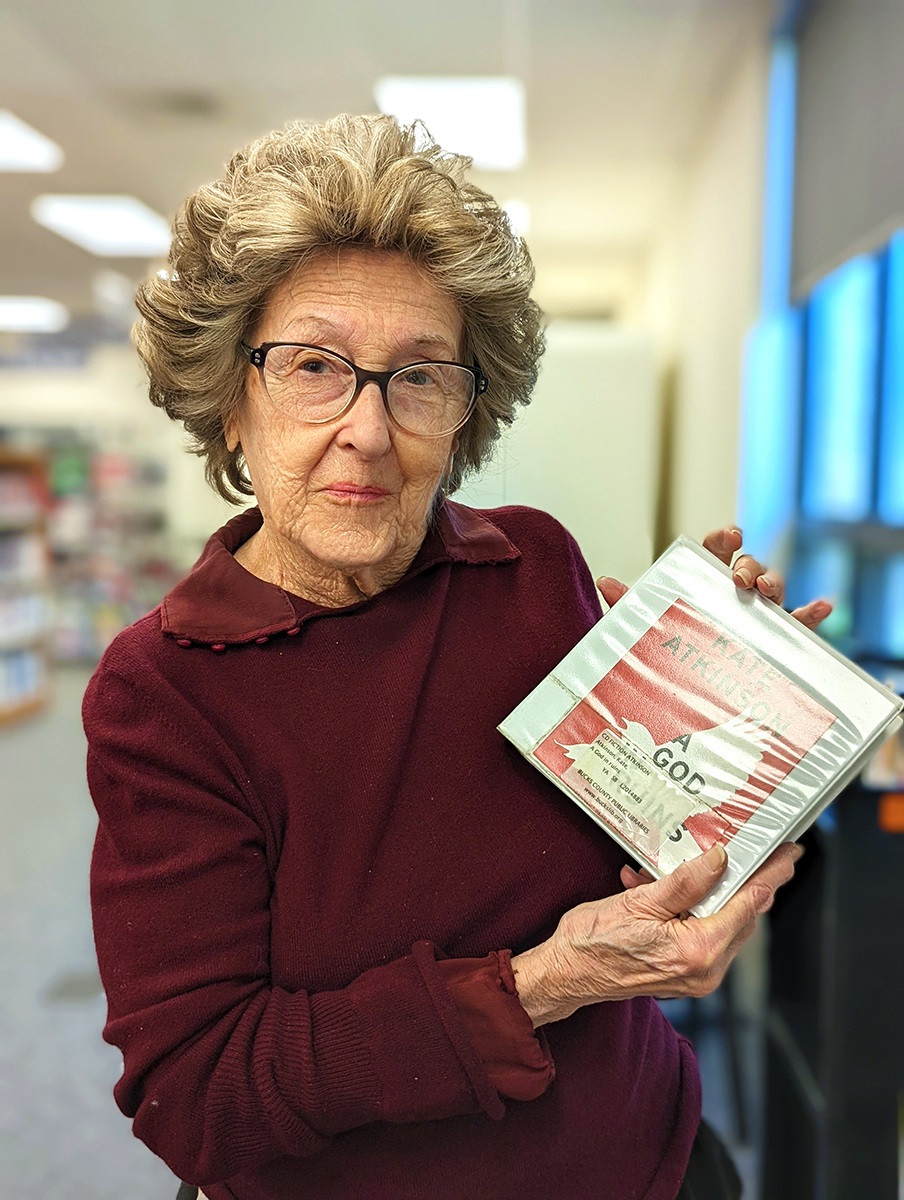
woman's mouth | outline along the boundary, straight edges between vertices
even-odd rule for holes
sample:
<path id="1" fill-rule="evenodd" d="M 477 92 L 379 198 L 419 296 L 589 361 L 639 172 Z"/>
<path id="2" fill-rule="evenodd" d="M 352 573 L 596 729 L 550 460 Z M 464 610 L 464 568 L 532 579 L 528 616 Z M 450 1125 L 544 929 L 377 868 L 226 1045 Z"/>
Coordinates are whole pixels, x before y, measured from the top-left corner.
<path id="1" fill-rule="evenodd" d="M 329 495 L 339 500 L 362 503 L 376 503 L 390 494 L 387 490 L 373 485 L 366 485 L 343 481 L 327 485 L 323 490 Z"/>

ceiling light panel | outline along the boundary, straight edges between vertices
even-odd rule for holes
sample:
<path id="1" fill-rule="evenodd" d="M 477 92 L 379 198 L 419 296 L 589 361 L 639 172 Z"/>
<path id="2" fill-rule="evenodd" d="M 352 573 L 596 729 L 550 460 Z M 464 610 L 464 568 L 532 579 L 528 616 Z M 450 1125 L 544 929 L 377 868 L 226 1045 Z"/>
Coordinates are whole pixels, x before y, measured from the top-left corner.
<path id="1" fill-rule="evenodd" d="M 20 332 L 39 332 L 48 333 L 59 332 L 69 324 L 69 312 L 63 305 L 48 298 L 35 296 L 0 296 L 0 330 Z"/>
<path id="2" fill-rule="evenodd" d="M 13 172 L 50 172 L 58 170 L 63 165 L 64 157 L 62 149 L 54 142 L 31 127 L 7 110 L 0 110 L 0 171 Z"/>
<path id="3" fill-rule="evenodd" d="M 421 119 L 433 137 L 446 150 L 469 155 L 477 168 L 487 170 L 517 170 L 526 160 L 525 100 L 524 87 L 519 80 L 508 77 L 430 77 L 388 76 L 377 80 L 374 96 L 381 111 L 396 116 L 403 124 Z"/>
<path id="4" fill-rule="evenodd" d="M 40 224 L 94 254 L 101 256 L 151 258 L 167 254 L 171 239 L 171 232 L 165 219 L 134 197 L 118 195 L 43 195 L 36 198 L 31 207 L 32 216 Z"/>

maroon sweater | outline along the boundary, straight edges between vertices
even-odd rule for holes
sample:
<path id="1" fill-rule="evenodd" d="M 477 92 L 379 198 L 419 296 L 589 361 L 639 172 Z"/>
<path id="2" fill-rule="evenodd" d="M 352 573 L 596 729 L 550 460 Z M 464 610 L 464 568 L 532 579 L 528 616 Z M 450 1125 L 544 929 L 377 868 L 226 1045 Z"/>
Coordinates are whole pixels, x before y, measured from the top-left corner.
<path id="1" fill-rule="evenodd" d="M 442 961 L 481 974 L 480 959 L 500 949 L 524 950 L 549 936 L 566 908 L 616 891 L 624 853 L 501 738 L 495 726 L 586 631 L 600 614 L 595 588 L 574 541 L 552 518 L 522 507 L 479 513 L 448 501 L 404 578 L 391 588 L 347 609 L 324 609 L 251 576 L 231 555 L 261 524 L 257 509 L 240 515 L 213 537 L 194 570 L 155 611 L 119 635 L 92 680 L 84 701 L 91 790 L 100 818 L 92 871 L 95 936 L 110 1013 L 104 1034 L 125 1056 L 115 1098 L 141 1138 L 185 1180 L 201 1184 L 211 1200 L 382 1200 L 551 1200 L 675 1200 L 700 1115 L 699 1081 L 692 1054 L 649 999 L 597 1004 L 545 1029 L 557 1077 L 536 1100 L 502 1100 L 495 1071 Z"/>

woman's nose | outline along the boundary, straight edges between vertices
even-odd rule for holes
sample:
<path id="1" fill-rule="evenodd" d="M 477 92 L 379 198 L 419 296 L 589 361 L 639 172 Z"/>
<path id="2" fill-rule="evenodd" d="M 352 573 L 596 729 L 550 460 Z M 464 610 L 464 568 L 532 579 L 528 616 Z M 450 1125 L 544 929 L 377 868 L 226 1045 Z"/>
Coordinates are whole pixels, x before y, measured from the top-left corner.
<path id="1" fill-rule="evenodd" d="M 370 455 L 382 454 L 388 449 L 391 442 L 390 420 L 379 385 L 374 381 L 368 381 L 362 388 L 355 402 L 342 418 L 337 437 L 341 444 L 352 445 L 363 453 Z"/>

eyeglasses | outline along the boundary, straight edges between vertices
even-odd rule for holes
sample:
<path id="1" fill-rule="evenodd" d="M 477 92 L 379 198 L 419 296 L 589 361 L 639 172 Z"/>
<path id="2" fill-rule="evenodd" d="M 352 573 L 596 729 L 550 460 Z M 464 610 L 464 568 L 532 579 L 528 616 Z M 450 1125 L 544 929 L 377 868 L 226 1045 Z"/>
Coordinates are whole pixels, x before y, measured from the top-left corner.
<path id="1" fill-rule="evenodd" d="M 478 396 L 487 390 L 489 382 L 479 368 L 451 362 L 435 361 L 416 362 L 391 371 L 380 372 L 366 371 L 341 355 L 318 346 L 289 343 L 264 343 L 254 349 L 243 342 L 241 351 L 260 372 L 267 395 L 279 409 L 298 420 L 312 424 L 328 423 L 342 416 L 354 405 L 366 383 L 375 382 L 379 386 L 385 407 L 393 423 L 402 430 L 423 437 L 440 437 L 454 432 L 463 426 L 472 412 Z"/>

